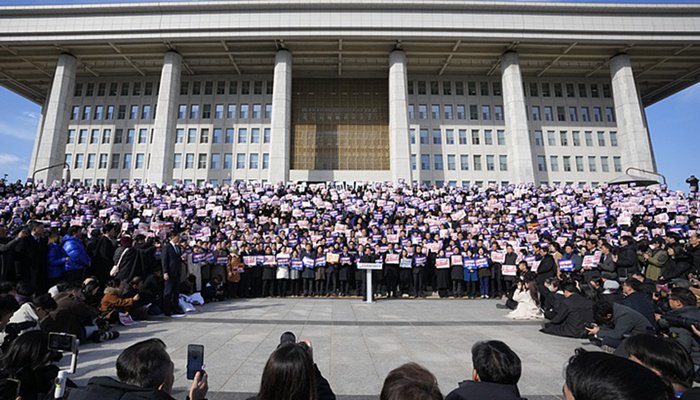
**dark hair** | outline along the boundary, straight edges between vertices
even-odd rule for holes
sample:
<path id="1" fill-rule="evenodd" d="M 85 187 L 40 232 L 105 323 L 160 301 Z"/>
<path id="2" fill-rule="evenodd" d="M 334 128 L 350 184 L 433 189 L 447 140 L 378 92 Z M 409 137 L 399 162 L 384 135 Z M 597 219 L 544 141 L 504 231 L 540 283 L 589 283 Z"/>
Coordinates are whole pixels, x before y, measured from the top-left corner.
<path id="1" fill-rule="evenodd" d="M 642 291 L 642 282 L 636 279 L 628 279 L 622 284 L 627 286 L 633 290 L 633 291 L 638 292 Z"/>
<path id="2" fill-rule="evenodd" d="M 686 288 L 674 287 L 671 291 L 669 298 L 678 301 L 684 306 L 697 306 L 697 299 L 693 292 Z"/>
<path id="3" fill-rule="evenodd" d="M 601 352 L 588 352 L 580 348 L 570 360 L 565 372 L 566 385 L 573 396 L 577 400 L 668 400 L 673 399 L 673 391 L 659 377 L 648 369 L 634 362 L 624 358 Z"/>
<path id="4" fill-rule="evenodd" d="M 676 384 L 688 388 L 693 387 L 694 369 L 693 362 L 688 352 L 676 341 L 671 339 L 642 334 L 633 336 L 624 341 L 624 348 L 629 355 L 638 359 L 640 363 L 653 371 L 658 373 L 662 379 L 669 385 Z"/>
<path id="5" fill-rule="evenodd" d="M 419 364 L 411 362 L 403 365 L 391 371 L 387 376 L 384 381 L 380 396 L 380 400 L 442 400 L 443 396 L 439 388 L 437 380 L 433 374 Z"/>
<path id="6" fill-rule="evenodd" d="M 261 381 L 260 390 L 256 400 L 316 400 L 317 397 L 314 366 L 308 346 L 304 343 L 281 345 L 271 354 L 264 368 Z"/>
<path id="7" fill-rule="evenodd" d="M 609 302 L 604 300 L 600 300 L 595 302 L 593 306 L 593 312 L 595 321 L 599 323 L 603 323 L 609 320 L 608 315 L 613 315 L 614 311 L 613 305 Z"/>
<path id="8" fill-rule="evenodd" d="M 50 294 L 44 293 L 33 298 L 32 303 L 35 307 L 40 307 L 47 311 L 52 311 L 56 309 L 57 305 L 56 301 L 52 298 Z"/>
<path id="9" fill-rule="evenodd" d="M 156 389 L 162 384 L 172 378 L 172 370 L 174 366 L 166 349 L 166 345 L 159 339 L 150 339 L 132 345 L 125 349 L 119 356 L 116 363 L 117 375 L 120 381 L 124 383 L 147 389 Z"/>
<path id="10" fill-rule="evenodd" d="M 12 314 L 20 308 L 19 304 L 15 298 L 15 297 L 9 294 L 0 295 L 0 316 L 10 314 Z"/>
<path id="11" fill-rule="evenodd" d="M 30 297 L 34 295 L 35 294 L 37 290 L 36 286 L 31 283 L 32 282 L 24 281 L 19 281 L 16 286 L 16 290 L 17 294 Z"/>
<path id="12" fill-rule="evenodd" d="M 76 225 L 72 225 L 74 226 L 70 226 L 67 231 L 67 235 L 72 236 L 73 236 L 77 233 L 81 232 L 82 228 L 82 226 Z"/>
<path id="13" fill-rule="evenodd" d="M 11 293 L 11 292 L 17 290 L 12 282 L 5 281 L 1 281 L 3 282 L 0 282 L 0 295 L 3 295 Z"/>
<path id="14" fill-rule="evenodd" d="M 516 385 L 521 377 L 521 361 L 517 354 L 507 345 L 500 341 L 493 340 L 491 341 L 484 341 L 475 343 L 471 349 L 472 355 L 472 364 L 479 376 L 480 381 L 485 382 Z"/>
<path id="15" fill-rule="evenodd" d="M 48 364 L 52 357 L 52 355 L 48 348 L 48 336 L 40 330 L 26 331 L 13 340 L 7 351 L 2 357 L 0 364 L 3 370 L 16 371 L 22 368 L 29 368 L 34 369 Z"/>

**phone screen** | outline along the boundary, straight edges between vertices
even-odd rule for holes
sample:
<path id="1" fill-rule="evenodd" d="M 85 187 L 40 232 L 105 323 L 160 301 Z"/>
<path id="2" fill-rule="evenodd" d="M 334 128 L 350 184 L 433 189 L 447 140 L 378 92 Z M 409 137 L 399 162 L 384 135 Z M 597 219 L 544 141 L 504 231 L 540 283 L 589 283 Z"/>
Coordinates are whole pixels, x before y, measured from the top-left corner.
<path id="1" fill-rule="evenodd" d="M 193 380 L 197 372 L 203 370 L 204 356 L 204 346 L 195 344 L 188 345 L 187 368 L 187 379 Z"/>

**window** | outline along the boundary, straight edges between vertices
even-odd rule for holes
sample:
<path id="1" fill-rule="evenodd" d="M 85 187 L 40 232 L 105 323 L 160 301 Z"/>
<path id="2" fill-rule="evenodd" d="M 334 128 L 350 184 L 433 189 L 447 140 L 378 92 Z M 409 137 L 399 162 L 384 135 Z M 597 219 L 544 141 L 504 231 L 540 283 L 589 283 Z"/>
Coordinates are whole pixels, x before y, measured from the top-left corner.
<path id="1" fill-rule="evenodd" d="M 464 82 L 460 81 L 456 81 L 455 84 L 455 94 L 459 96 L 463 96 L 465 94 L 464 89 Z"/>
<path id="2" fill-rule="evenodd" d="M 236 164 L 236 169 L 245 169 L 245 163 L 246 159 L 245 154 L 241 153 L 237 153 Z"/>
<path id="3" fill-rule="evenodd" d="M 557 121 L 566 121 L 565 107 L 561 106 L 558 106 L 557 109 Z"/>
<path id="4" fill-rule="evenodd" d="M 93 118 L 95 120 L 101 120 L 103 119 L 103 115 L 104 107 L 101 105 L 97 105 L 99 106 L 95 106 L 95 108 Z"/>
<path id="5" fill-rule="evenodd" d="M 215 114 L 214 118 L 217 119 L 223 119 L 224 113 L 224 105 L 222 104 L 216 104 L 215 107 Z"/>
<path id="6" fill-rule="evenodd" d="M 185 161 L 185 169 L 193 169 L 194 167 L 194 154 L 192 153 L 187 153 L 186 156 Z"/>
<path id="7" fill-rule="evenodd" d="M 222 129 L 220 128 L 215 128 L 214 130 L 213 128 L 212 143 L 215 144 L 220 144 L 222 140 Z"/>
<path id="8" fill-rule="evenodd" d="M 464 171 L 469 170 L 469 160 L 468 155 L 464 154 L 461 154 L 460 157 L 460 169 Z"/>
<path id="9" fill-rule="evenodd" d="M 411 170 L 416 170 L 417 163 L 416 156 L 415 154 L 411 154 L 410 157 Z"/>
<path id="10" fill-rule="evenodd" d="M 469 82 L 467 83 L 468 91 L 468 95 L 471 96 L 476 96 L 477 94 L 476 87 L 476 83 L 474 82 Z"/>
<path id="11" fill-rule="evenodd" d="M 199 117 L 199 106 L 198 104 L 194 104 L 190 106 L 190 119 L 198 119 Z"/>
<path id="12" fill-rule="evenodd" d="M 545 97 L 549 97 L 551 96 L 550 85 L 549 83 L 542 83 L 542 96 Z"/>
<path id="13" fill-rule="evenodd" d="M 590 86 L 591 92 L 591 97 L 595 98 L 599 98 L 600 95 L 598 85 L 596 84 L 591 84 L 591 88 Z"/>
<path id="14" fill-rule="evenodd" d="M 567 131 L 560 131 L 560 142 L 561 146 L 567 146 L 568 144 L 568 142 Z"/>
<path id="15" fill-rule="evenodd" d="M 209 129 L 205 128 L 200 130 L 200 144 L 205 144 L 209 142 Z"/>
<path id="16" fill-rule="evenodd" d="M 481 155 L 474 155 L 473 158 L 474 166 L 474 170 L 479 171 L 481 171 L 482 168 L 481 163 Z"/>
<path id="17" fill-rule="evenodd" d="M 94 92 L 94 83 L 88 83 L 86 86 L 86 91 L 85 95 L 86 97 L 90 97 L 93 96 Z"/>
<path id="18" fill-rule="evenodd" d="M 538 86 L 536 82 L 531 82 L 529 85 L 530 92 L 530 96 L 532 97 L 536 97 L 539 95 L 538 90 Z"/>
<path id="19" fill-rule="evenodd" d="M 95 144 L 99 142 L 99 129 L 92 129 L 90 134 L 90 138 L 89 143 L 91 144 Z"/>
<path id="20" fill-rule="evenodd" d="M 141 119 L 142 119 L 146 120 L 151 118 L 151 106 L 149 105 L 143 105 L 142 108 Z"/>
<path id="21" fill-rule="evenodd" d="M 240 111 L 239 118 L 244 119 L 248 119 L 249 117 L 249 105 L 247 104 L 241 104 L 240 107 Z"/>
<path id="22" fill-rule="evenodd" d="M 561 83 L 554 83 L 554 93 L 555 97 L 561 97 L 563 96 L 562 87 Z"/>
<path id="23" fill-rule="evenodd" d="M 407 83 L 407 91 L 409 95 L 413 95 L 414 93 L 414 82 L 410 80 L 408 80 Z"/>
<path id="24" fill-rule="evenodd" d="M 472 143 L 474 145 L 479 145 L 480 143 L 480 141 L 479 130 L 473 130 L 471 131 Z"/>
<path id="25" fill-rule="evenodd" d="M 141 82 L 134 82 L 132 89 L 132 95 L 135 96 L 140 96 L 141 94 Z"/>
<path id="26" fill-rule="evenodd" d="M 452 95 L 452 82 L 450 81 L 444 81 L 442 82 L 443 86 L 443 95 Z"/>
<path id="27" fill-rule="evenodd" d="M 558 160 L 558 156 L 550 156 L 550 168 L 552 172 L 558 172 L 559 170 Z"/>
<path id="28" fill-rule="evenodd" d="M 420 144 L 427 144 L 429 143 L 428 134 L 428 130 L 426 129 L 420 129 Z"/>
<path id="29" fill-rule="evenodd" d="M 547 131 L 547 139 L 548 143 L 546 143 L 550 146 L 556 146 L 556 140 L 555 131 Z"/>
<path id="30" fill-rule="evenodd" d="M 423 104 L 419 104 L 419 119 L 424 120 L 428 119 L 427 118 L 427 105 Z"/>
<path id="31" fill-rule="evenodd" d="M 491 116 L 490 107 L 489 105 L 482 105 L 482 120 L 491 120 Z"/>
<path id="32" fill-rule="evenodd" d="M 494 166 L 495 158 L 493 155 L 488 155 L 486 156 L 487 166 L 487 170 L 490 171 L 494 171 L 495 169 L 495 164 Z"/>
<path id="33" fill-rule="evenodd" d="M 230 119 L 235 119 L 236 115 L 236 104 L 228 104 L 227 107 L 227 118 Z"/>
<path id="34" fill-rule="evenodd" d="M 502 171 L 506 171 L 508 170 L 507 165 L 507 155 L 500 155 L 499 158 L 499 170 Z"/>
<path id="35" fill-rule="evenodd" d="M 445 132 L 445 138 L 446 144 L 451 145 L 452 145 L 455 143 L 454 138 L 454 130 L 452 129 L 446 129 Z"/>
<path id="36" fill-rule="evenodd" d="M 173 159 L 173 168 L 176 169 L 180 169 L 182 166 L 182 154 L 180 153 L 175 153 Z"/>
<path id="37" fill-rule="evenodd" d="M 421 154 L 421 170 L 429 170 L 430 168 L 430 164 L 429 155 L 425 154 Z"/>
<path id="38" fill-rule="evenodd" d="M 594 114 L 594 121 L 597 122 L 602 122 L 602 112 L 601 107 L 595 107 L 593 108 Z"/>
<path id="39" fill-rule="evenodd" d="M 131 153 L 124 154 L 124 155 L 122 167 L 124 169 L 131 169 L 131 165 L 132 155 Z"/>
<path id="40" fill-rule="evenodd" d="M 456 107 L 456 111 L 457 119 L 460 120 L 465 120 L 466 118 L 466 116 L 465 105 L 457 105 Z"/>
<path id="41" fill-rule="evenodd" d="M 418 81 L 418 85 L 417 83 L 418 89 L 418 94 L 421 95 L 425 95 L 426 93 L 426 82 L 424 81 Z"/>
<path id="42" fill-rule="evenodd" d="M 610 84 L 603 84 L 603 97 L 608 98 L 612 97 L 611 96 L 611 89 Z"/>
<path id="43" fill-rule="evenodd" d="M 503 106 L 499 105 L 495 105 L 494 108 L 494 119 L 497 121 L 503 121 L 504 119 Z"/>
<path id="44" fill-rule="evenodd" d="M 247 128 L 239 128 L 238 133 L 238 143 L 247 143 Z"/>
<path id="45" fill-rule="evenodd" d="M 129 119 L 132 120 L 138 119 L 139 113 L 139 106 L 137 105 L 132 105 L 130 106 L 129 115 Z"/>
<path id="46" fill-rule="evenodd" d="M 198 157 L 198 163 L 197 168 L 200 169 L 206 169 L 207 167 L 207 154 L 199 154 Z"/>
<path id="47" fill-rule="evenodd" d="M 432 106 L 431 104 L 431 119 L 434 120 L 439 120 L 440 118 L 440 105 L 433 104 Z"/>
<path id="48" fill-rule="evenodd" d="M 573 141 L 573 145 L 578 148 L 581 144 L 580 136 L 580 132 L 578 131 L 573 131 L 572 134 Z"/>
<path id="49" fill-rule="evenodd" d="M 543 138 L 543 134 L 541 130 L 535 130 L 534 133 L 534 144 L 537 146 L 543 146 L 544 142 Z"/>
<path id="50" fill-rule="evenodd" d="M 261 119 L 262 113 L 262 105 L 260 104 L 253 104 L 252 111 L 252 119 Z"/>
<path id="51" fill-rule="evenodd" d="M 617 147 L 618 145 L 617 134 L 615 131 L 611 131 L 610 134 L 610 143 L 612 147 Z"/>
<path id="52" fill-rule="evenodd" d="M 143 169 L 144 165 L 144 154 L 142 153 L 137 153 L 136 156 L 135 165 L 135 169 Z"/>
<path id="53" fill-rule="evenodd" d="M 601 156 L 601 166 L 602 172 L 609 172 L 609 165 L 608 156 Z"/>
<path id="54" fill-rule="evenodd" d="M 224 156 L 224 161 L 223 168 L 229 170 L 227 169 L 232 169 L 233 163 L 232 153 L 225 153 Z"/>
<path id="55" fill-rule="evenodd" d="M 505 145 L 505 131 L 503 130 L 497 130 L 497 144 L 500 145 Z"/>
<path id="56" fill-rule="evenodd" d="M 270 143 L 271 139 L 271 128 L 264 128 L 263 131 L 263 143 Z"/>
<path id="57" fill-rule="evenodd" d="M 124 120 L 126 117 L 126 105 L 120 105 L 118 106 L 117 119 L 120 120 Z"/>
<path id="58" fill-rule="evenodd" d="M 75 129 L 69 129 L 68 132 L 67 136 L 67 140 L 66 142 L 67 144 L 71 144 L 75 143 Z"/>
<path id="59" fill-rule="evenodd" d="M 480 90 L 481 96 L 489 96 L 489 83 L 487 82 L 480 82 Z"/>
<path id="60" fill-rule="evenodd" d="M 451 104 L 448 104 L 444 105 L 444 119 L 447 120 L 452 120 L 453 118 L 453 107 Z"/>
<path id="61" fill-rule="evenodd" d="M 611 107 L 607 107 L 605 108 L 606 118 L 607 122 L 616 122 L 616 119 L 614 109 Z"/>
<path id="62" fill-rule="evenodd" d="M 437 170 L 444 170 L 443 157 L 444 156 L 436 154 L 435 156 L 434 154 L 434 169 Z"/>
<path id="63" fill-rule="evenodd" d="M 583 172 L 584 170 L 583 161 L 583 157 L 581 156 L 576 156 L 575 159 L 576 164 L 576 168 L 577 172 Z"/>
<path id="64" fill-rule="evenodd" d="M 577 122 L 578 120 L 577 108 L 575 107 L 569 107 L 569 120 L 573 122 Z"/>
<path id="65" fill-rule="evenodd" d="M 433 129 L 432 134 L 433 140 L 433 144 L 441 144 L 442 140 L 441 139 L 441 133 L 440 129 Z"/>
<path id="66" fill-rule="evenodd" d="M 258 161 L 259 161 L 258 158 L 259 158 L 257 153 L 251 153 L 249 157 L 249 169 L 257 169 L 259 168 Z"/>
<path id="67" fill-rule="evenodd" d="M 547 171 L 546 161 L 545 156 L 540 156 L 542 155 L 538 156 L 537 157 L 537 161 L 538 171 L 543 172 Z"/>
<path id="68" fill-rule="evenodd" d="M 544 113 L 545 121 L 553 121 L 553 108 L 550 106 L 544 106 Z"/>
<path id="69" fill-rule="evenodd" d="M 80 107 L 78 106 L 73 106 L 71 112 L 70 120 L 77 120 L 79 117 L 80 111 Z"/>
<path id="70" fill-rule="evenodd" d="M 408 107 L 408 117 L 410 120 L 414 120 L 415 118 L 415 105 L 413 104 L 409 104 Z"/>
<path id="71" fill-rule="evenodd" d="M 224 81 L 218 81 L 216 85 L 216 93 L 217 95 L 221 95 L 225 94 L 226 84 L 226 82 Z"/>
<path id="72" fill-rule="evenodd" d="M 268 169 L 269 167 L 269 153 L 263 153 L 262 164 L 262 169 Z"/>
<path id="73" fill-rule="evenodd" d="M 85 144 L 87 141 L 87 129 L 82 129 L 79 131 L 78 144 Z"/>
<path id="74" fill-rule="evenodd" d="M 91 116 L 91 106 L 84 106 L 83 109 L 82 120 L 90 120 Z"/>
<path id="75" fill-rule="evenodd" d="M 414 128 L 410 128 L 412 129 L 409 129 L 409 138 L 410 144 L 415 144 L 416 142 L 416 132 Z"/>
<path id="76" fill-rule="evenodd" d="M 470 120 L 478 120 L 479 118 L 478 107 L 475 105 L 470 105 L 469 108 L 470 116 Z"/>
<path id="77" fill-rule="evenodd" d="M 569 156 L 563 156 L 563 167 L 565 172 L 571 172 L 571 157 Z"/>
<path id="78" fill-rule="evenodd" d="M 237 94 L 238 82 L 239 81 L 230 81 L 229 84 L 229 89 L 228 93 L 229 95 L 233 95 Z"/>
<path id="79" fill-rule="evenodd" d="M 83 168 L 84 160 L 84 154 L 76 154 L 74 168 L 77 169 L 81 169 Z"/>
<path id="80" fill-rule="evenodd" d="M 467 134 L 467 130 L 465 129 L 461 129 L 458 131 L 459 143 L 460 145 L 464 145 L 468 144 Z"/>
<path id="81" fill-rule="evenodd" d="M 204 92 L 205 95 L 212 95 L 213 93 L 213 82 L 211 81 L 205 81 L 205 85 Z"/>
<path id="82" fill-rule="evenodd" d="M 211 104 L 205 104 L 203 105 L 202 106 L 202 119 L 211 119 Z"/>
<path id="83" fill-rule="evenodd" d="M 123 82 L 121 88 L 120 95 L 123 96 L 128 96 L 129 94 L 130 87 L 130 83 L 128 82 Z"/>
<path id="84" fill-rule="evenodd" d="M 598 131 L 597 134 L 598 142 L 598 146 L 603 147 L 605 146 L 605 133 L 602 131 Z"/>
<path id="85" fill-rule="evenodd" d="M 590 122 L 590 114 L 589 107 L 581 107 L 581 120 L 584 122 Z"/>
<path id="86" fill-rule="evenodd" d="M 184 143 L 184 129 L 182 128 L 177 128 L 176 131 L 176 139 L 175 143 L 177 144 L 181 144 Z"/>
<path id="87" fill-rule="evenodd" d="M 118 169 L 120 165 L 120 154 L 115 154 L 114 152 L 111 156 L 110 170 L 111 169 Z"/>
<path id="88" fill-rule="evenodd" d="M 430 84 L 430 91 L 431 95 L 438 95 L 439 93 L 439 85 L 437 81 L 431 81 Z"/>
<path id="89" fill-rule="evenodd" d="M 493 139 L 492 130 L 488 129 L 489 130 L 484 130 L 484 144 L 487 145 L 493 145 Z"/>
<path id="90" fill-rule="evenodd" d="M 493 88 L 493 95 L 496 96 L 501 96 L 502 94 L 501 87 L 501 83 L 499 82 L 493 82 L 492 86 Z"/>
<path id="91" fill-rule="evenodd" d="M 211 153 L 210 168 L 213 169 L 218 169 L 220 168 L 221 160 L 221 154 L 217 153 L 213 153 L 212 155 Z"/>
<path id="92" fill-rule="evenodd" d="M 123 137 L 123 129 L 116 129 L 115 132 L 114 142 L 115 144 L 119 144 L 122 143 Z"/>
<path id="93" fill-rule="evenodd" d="M 93 153 L 89 153 L 87 159 L 87 163 L 86 167 L 87 169 L 91 169 L 95 168 L 96 156 L 97 155 Z"/>
<path id="94" fill-rule="evenodd" d="M 145 144 L 147 141 L 147 129 L 139 129 L 138 138 L 138 144 Z"/>
<path id="95" fill-rule="evenodd" d="M 565 85 L 566 89 L 566 93 L 567 97 L 575 97 L 574 85 L 572 83 L 568 83 Z"/>
<path id="96" fill-rule="evenodd" d="M 531 118 L 533 121 L 537 121 L 541 120 L 540 111 L 540 107 L 538 106 L 532 106 L 531 109 Z"/>
<path id="97" fill-rule="evenodd" d="M 588 147 L 592 147 L 593 145 L 592 131 L 586 131 L 585 134 L 585 138 L 586 146 Z"/>
<path id="98" fill-rule="evenodd" d="M 448 170 L 456 170 L 456 158 L 454 154 L 448 154 L 447 159 Z"/>
<path id="99" fill-rule="evenodd" d="M 74 91 L 74 96 L 77 97 L 82 97 L 83 85 L 82 83 L 76 83 Z"/>
<path id="100" fill-rule="evenodd" d="M 251 131 L 250 143 L 260 143 L 260 129 L 258 128 L 252 128 Z"/>
<path id="101" fill-rule="evenodd" d="M 188 129 L 187 142 L 189 144 L 196 143 L 196 135 L 197 131 L 196 128 L 190 128 Z"/>
<path id="102" fill-rule="evenodd" d="M 596 158 L 593 156 L 589 156 L 588 159 L 589 172 L 595 172 L 597 171 L 596 164 Z"/>
<path id="103" fill-rule="evenodd" d="M 226 144 L 230 144 L 233 143 L 234 133 L 234 129 L 232 128 L 227 128 L 225 132 L 225 142 Z"/>

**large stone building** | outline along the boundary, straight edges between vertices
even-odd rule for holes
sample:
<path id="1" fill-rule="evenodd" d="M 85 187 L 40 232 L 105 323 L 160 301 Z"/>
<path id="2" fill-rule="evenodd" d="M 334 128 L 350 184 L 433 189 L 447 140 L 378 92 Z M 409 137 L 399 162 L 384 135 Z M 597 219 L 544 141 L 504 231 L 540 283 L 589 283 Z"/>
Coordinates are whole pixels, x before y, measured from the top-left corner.
<path id="1" fill-rule="evenodd" d="M 65 176 L 59 164 L 66 162 L 72 178 L 89 183 L 112 183 L 126 180 L 226 184 L 237 180 L 378 181 L 411 181 L 455 185 L 496 182 L 602 183 L 622 174 L 629 166 L 655 172 L 656 168 L 643 108 L 699 81 L 700 73 L 700 5 L 626 5 L 420 0 L 244 0 L 209 2 L 17 7 L 0 7 L 0 84 L 43 106 L 30 167 L 37 179 L 52 181 Z"/>

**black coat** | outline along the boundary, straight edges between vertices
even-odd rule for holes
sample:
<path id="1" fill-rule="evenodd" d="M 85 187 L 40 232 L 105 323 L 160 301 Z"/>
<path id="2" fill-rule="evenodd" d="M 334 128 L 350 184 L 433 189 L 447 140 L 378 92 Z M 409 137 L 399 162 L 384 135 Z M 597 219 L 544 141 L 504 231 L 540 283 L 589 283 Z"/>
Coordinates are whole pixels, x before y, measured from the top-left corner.
<path id="1" fill-rule="evenodd" d="M 612 327 L 601 327 L 597 335 L 601 338 L 608 337 L 612 339 L 621 340 L 627 335 L 647 334 L 653 333 L 653 327 L 645 317 L 637 311 L 623 305 L 615 303 L 613 306 L 613 314 Z"/>
<path id="2" fill-rule="evenodd" d="M 163 248 L 161 258 L 162 270 L 164 274 L 167 273 L 170 277 L 170 279 L 174 279 L 175 283 L 179 281 L 182 265 L 182 260 L 180 254 L 175 249 L 174 245 L 171 243 L 167 243 Z"/>
<path id="3" fill-rule="evenodd" d="M 88 382 L 87 386 L 79 389 L 72 390 L 68 393 L 67 400 L 93 400 L 95 399 L 106 400 L 173 400 L 173 397 L 162 391 L 155 389 L 145 389 L 135 386 L 122 383 L 112 378 L 106 377 L 93 377 Z"/>
<path id="4" fill-rule="evenodd" d="M 650 323 L 655 329 L 657 326 L 654 313 L 654 307 L 650 300 L 642 293 L 638 292 L 635 292 L 623 298 L 619 303 L 635 310 L 644 316 Z"/>
<path id="5" fill-rule="evenodd" d="M 114 264 L 113 260 L 115 252 L 117 248 L 116 243 L 106 236 L 101 236 L 96 242 L 94 250 L 94 255 L 91 254 L 92 259 L 91 266 L 92 267 L 91 274 L 95 276 L 100 282 L 105 283 L 109 278 L 109 273 Z"/>
<path id="6" fill-rule="evenodd" d="M 19 241 L 15 247 L 15 269 L 17 276 L 17 280 L 25 280 L 32 283 L 42 292 L 47 290 L 46 286 L 48 263 L 48 246 L 47 239 L 43 237 L 36 239 L 30 235 Z"/>
<path id="7" fill-rule="evenodd" d="M 669 258 L 662 268 L 661 275 L 664 281 L 668 281 L 672 279 L 683 277 L 687 279 L 687 274 L 695 269 L 692 256 L 687 253 L 682 253 L 678 255 Z"/>
<path id="8" fill-rule="evenodd" d="M 627 246 L 624 246 L 619 249 L 617 262 L 616 263 L 616 267 L 620 275 L 624 276 L 628 276 L 634 273 L 639 272 L 639 262 L 636 251 L 636 247 L 632 244 L 628 244 Z"/>
<path id="9" fill-rule="evenodd" d="M 537 270 L 536 281 L 538 286 L 542 286 L 548 278 L 556 276 L 557 269 L 556 268 L 556 263 L 552 255 L 548 254 L 542 258 L 542 259 Z"/>
<path id="10" fill-rule="evenodd" d="M 494 400 L 525 400 L 520 395 L 519 391 L 516 385 L 501 384 L 486 382 L 479 382 L 468 380 L 460 383 L 458 388 L 454 390 L 445 397 L 445 400 L 479 400 L 483 399 Z"/>
<path id="11" fill-rule="evenodd" d="M 576 293 L 567 298 L 563 298 L 556 307 L 554 317 L 547 323 L 541 331 L 544 333 L 560 336 L 578 338 L 586 337 L 585 324 L 593 321 L 593 302 L 586 298 Z"/>
<path id="12" fill-rule="evenodd" d="M 19 243 L 21 239 L 17 238 L 11 240 L 7 238 L 0 240 L 0 281 L 15 281 L 15 248 Z"/>

